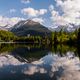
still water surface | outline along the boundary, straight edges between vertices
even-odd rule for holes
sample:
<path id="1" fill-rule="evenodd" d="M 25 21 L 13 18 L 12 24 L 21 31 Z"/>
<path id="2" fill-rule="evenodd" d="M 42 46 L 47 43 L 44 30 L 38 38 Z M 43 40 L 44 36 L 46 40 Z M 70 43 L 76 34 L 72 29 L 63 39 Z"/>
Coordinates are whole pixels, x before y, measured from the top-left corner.
<path id="1" fill-rule="evenodd" d="M 80 51 L 79 47 L 67 46 L 65 45 L 51 46 L 37 45 L 39 44 L 34 45 L 26 44 L 0 44 L 0 80 L 80 80 Z"/>

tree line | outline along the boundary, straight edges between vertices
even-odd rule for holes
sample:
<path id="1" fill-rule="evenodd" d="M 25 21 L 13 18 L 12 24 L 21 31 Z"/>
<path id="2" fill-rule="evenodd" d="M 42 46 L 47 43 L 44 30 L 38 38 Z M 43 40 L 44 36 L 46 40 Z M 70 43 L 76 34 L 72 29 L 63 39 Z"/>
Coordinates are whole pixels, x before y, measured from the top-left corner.
<path id="1" fill-rule="evenodd" d="M 80 42 L 80 28 L 78 29 L 74 30 L 76 31 L 70 32 L 65 32 L 62 28 L 60 31 L 56 32 L 57 31 L 52 32 L 50 37 L 47 36 L 47 35 L 43 37 L 39 36 L 40 35 L 36 36 L 24 36 L 20 37 L 15 35 L 11 32 L 2 30 L 0 30 L 0 42 L 22 42 L 33 43 L 37 43 L 50 44 L 74 44 L 72 43 L 76 44 L 79 44 Z"/>
<path id="2" fill-rule="evenodd" d="M 52 41 L 51 39 L 52 44 L 79 44 L 80 42 L 80 28 L 78 29 L 74 30 L 76 31 L 70 32 L 66 32 L 62 29 L 58 32 L 55 31 L 54 33 L 53 31 L 51 37 L 52 35 Z"/>

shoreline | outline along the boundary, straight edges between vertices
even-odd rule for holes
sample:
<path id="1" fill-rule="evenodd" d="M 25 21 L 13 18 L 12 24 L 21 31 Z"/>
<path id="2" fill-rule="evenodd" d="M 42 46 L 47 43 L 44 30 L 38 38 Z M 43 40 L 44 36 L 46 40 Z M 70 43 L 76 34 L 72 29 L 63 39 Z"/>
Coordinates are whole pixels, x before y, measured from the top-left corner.
<path id="1" fill-rule="evenodd" d="M 28 42 L 0 42 L 1 43 L 23 43 L 34 44 L 41 44 L 39 43 Z"/>

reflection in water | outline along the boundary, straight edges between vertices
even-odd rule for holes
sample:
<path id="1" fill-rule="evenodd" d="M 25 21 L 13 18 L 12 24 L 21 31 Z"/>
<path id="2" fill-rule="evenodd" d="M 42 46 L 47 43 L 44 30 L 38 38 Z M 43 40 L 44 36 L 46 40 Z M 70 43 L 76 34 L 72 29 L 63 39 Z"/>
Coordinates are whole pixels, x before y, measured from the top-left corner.
<path id="1" fill-rule="evenodd" d="M 56 49 L 56 50 L 53 48 L 49 49 L 51 48 L 37 47 L 32 48 L 28 45 L 15 45 L 11 44 L 14 45 L 11 47 L 14 47 L 8 50 L 7 48 L 5 51 L 0 51 L 1 52 L 0 59 L 0 80 L 80 80 L 80 62 L 79 58 L 76 53 L 77 53 L 77 48 L 75 49 L 71 49 L 65 46 L 67 50 L 67 51 L 62 49 L 64 48 L 59 49 L 59 45 Z M 3 48 L 2 46 L 1 49 Z M 30 47 L 29 49 L 27 48 Z M 9 45 L 10 47 L 10 44 Z M 53 51 L 50 51 L 51 50 Z"/>

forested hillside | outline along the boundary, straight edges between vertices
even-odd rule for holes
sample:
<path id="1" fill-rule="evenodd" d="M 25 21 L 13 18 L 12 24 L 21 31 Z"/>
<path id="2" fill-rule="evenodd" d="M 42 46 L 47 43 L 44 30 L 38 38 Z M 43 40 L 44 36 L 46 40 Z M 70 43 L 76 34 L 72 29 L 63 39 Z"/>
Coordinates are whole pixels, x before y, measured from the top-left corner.
<path id="1" fill-rule="evenodd" d="M 8 31 L 0 30 L 0 42 L 22 42 L 33 43 L 37 43 L 50 44 L 76 44 L 80 43 L 80 29 L 78 29 L 73 32 L 66 32 L 61 29 L 59 32 L 55 32 L 57 31 L 51 33 L 51 35 L 49 36 L 45 35 L 44 37 L 42 36 L 36 35 L 38 36 L 33 36 L 29 35 L 25 36 L 17 36 L 13 34 L 13 33 Z"/>

